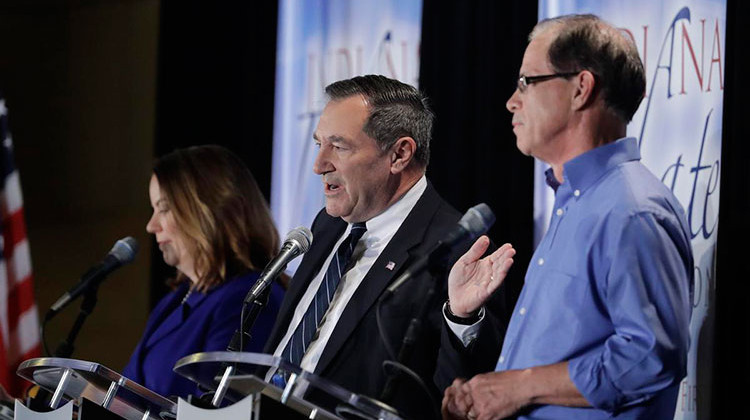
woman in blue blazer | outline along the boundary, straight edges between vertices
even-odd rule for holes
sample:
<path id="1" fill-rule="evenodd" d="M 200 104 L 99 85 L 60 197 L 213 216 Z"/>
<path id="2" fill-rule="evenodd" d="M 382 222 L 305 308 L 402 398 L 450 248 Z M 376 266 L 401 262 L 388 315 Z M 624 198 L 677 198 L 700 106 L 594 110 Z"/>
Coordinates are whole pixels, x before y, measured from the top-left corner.
<path id="1" fill-rule="evenodd" d="M 279 238 L 266 202 L 249 170 L 237 156 L 221 146 L 197 146 L 172 152 L 157 161 L 149 184 L 149 194 L 153 213 L 145 229 L 155 236 L 165 262 L 177 269 L 176 277 L 172 283 L 174 290 L 160 301 L 151 314 L 142 337 L 124 370 L 123 375 L 161 395 L 186 397 L 190 394 L 200 395 L 197 385 L 171 371 L 176 361 L 187 355 L 200 352 L 226 350 L 234 333 L 240 326 L 243 301 L 262 269 L 279 250 Z M 284 293 L 280 285 L 275 282 L 269 290 L 269 301 L 255 323 L 251 332 L 252 339 L 245 351 L 261 351 L 273 325 Z"/>

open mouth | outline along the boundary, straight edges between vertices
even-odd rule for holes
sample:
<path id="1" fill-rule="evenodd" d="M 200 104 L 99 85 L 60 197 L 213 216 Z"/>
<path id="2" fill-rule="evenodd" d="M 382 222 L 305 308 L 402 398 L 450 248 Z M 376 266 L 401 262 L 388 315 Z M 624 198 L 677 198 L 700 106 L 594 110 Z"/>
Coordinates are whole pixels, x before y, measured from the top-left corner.
<path id="1" fill-rule="evenodd" d="M 326 183 L 325 186 L 326 191 L 329 192 L 334 192 L 340 189 L 341 188 L 340 185 L 336 184 Z"/>

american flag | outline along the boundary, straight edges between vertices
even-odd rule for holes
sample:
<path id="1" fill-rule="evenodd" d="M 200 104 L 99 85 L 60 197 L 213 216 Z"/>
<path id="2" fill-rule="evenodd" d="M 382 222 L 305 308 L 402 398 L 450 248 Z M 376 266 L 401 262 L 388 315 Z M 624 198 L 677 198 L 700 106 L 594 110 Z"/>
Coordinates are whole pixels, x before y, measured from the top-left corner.
<path id="1" fill-rule="evenodd" d="M 0 94 L 0 139 L 3 143 L 0 147 L 0 211 L 2 231 L 0 240 L 0 382 L 11 395 L 18 397 L 29 384 L 15 374 L 19 363 L 29 358 L 40 356 L 39 324 L 37 310 L 34 297 L 29 244 L 27 240 L 19 175 L 14 163 L 12 141 L 8 126 L 8 113 L 4 99 Z"/>

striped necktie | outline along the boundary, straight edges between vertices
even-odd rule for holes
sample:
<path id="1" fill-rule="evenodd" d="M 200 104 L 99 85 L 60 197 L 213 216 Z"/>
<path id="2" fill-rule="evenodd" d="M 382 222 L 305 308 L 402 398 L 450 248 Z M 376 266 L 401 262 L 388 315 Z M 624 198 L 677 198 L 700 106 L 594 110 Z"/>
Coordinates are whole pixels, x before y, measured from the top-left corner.
<path id="1" fill-rule="evenodd" d="M 342 276 L 344 274 L 354 249 L 357 243 L 367 229 L 365 223 L 353 223 L 349 236 L 340 244 L 330 263 L 312 302 L 291 337 L 281 357 L 298 366 L 318 328 L 320 322 L 327 310 Z"/>

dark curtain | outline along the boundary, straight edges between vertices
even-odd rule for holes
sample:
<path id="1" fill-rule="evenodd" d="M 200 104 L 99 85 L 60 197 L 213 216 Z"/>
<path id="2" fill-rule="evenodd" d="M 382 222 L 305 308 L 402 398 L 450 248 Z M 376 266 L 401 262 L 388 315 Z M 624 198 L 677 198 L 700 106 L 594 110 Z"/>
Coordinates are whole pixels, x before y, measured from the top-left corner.
<path id="1" fill-rule="evenodd" d="M 208 1 L 196 0 L 162 0 L 161 5 L 158 61 L 155 151 L 155 156 L 160 156 L 177 148 L 210 143 L 225 146 L 243 158 L 253 174 L 266 198 L 270 200 L 277 12 L 277 1 L 254 2 L 227 0 Z M 174 270 L 163 263 L 160 251 L 155 246 L 152 258 L 152 307 L 166 292 L 165 279 L 174 275 Z"/>
<path id="2" fill-rule="evenodd" d="M 750 95 L 750 90 L 741 52 L 747 46 L 750 39 L 747 28 L 750 6 L 747 1 L 729 0 L 727 10 L 726 63 L 721 170 L 721 181 L 715 294 L 716 298 L 716 310 L 714 363 L 715 367 L 713 375 L 711 417 L 716 419 L 745 417 L 740 413 L 748 411 L 744 404 L 746 393 L 745 383 L 750 370 L 750 316 L 748 310 L 750 271 L 748 267 L 748 253 L 747 242 L 750 235 L 750 225 L 747 220 L 750 215 L 750 183 L 746 166 L 750 152 L 746 128 L 740 124 L 748 114 L 747 100 Z M 698 394 L 698 401 L 705 396 Z M 705 390 L 706 397 L 712 391 Z"/>
<path id="3" fill-rule="evenodd" d="M 424 0 L 421 50 L 420 87 L 428 96 L 437 116 L 431 149 L 432 155 L 427 174 L 443 197 L 462 212 L 479 202 L 485 202 L 494 210 L 497 220 L 489 235 L 497 245 L 510 241 L 517 250 L 517 256 L 506 282 L 508 292 L 506 302 L 511 308 L 521 287 L 525 270 L 532 253 L 533 227 L 533 159 L 522 155 L 517 149 L 511 126 L 511 114 L 504 105 L 513 92 L 525 46 L 527 35 L 537 21 L 537 3 L 528 1 L 444 1 Z"/>

